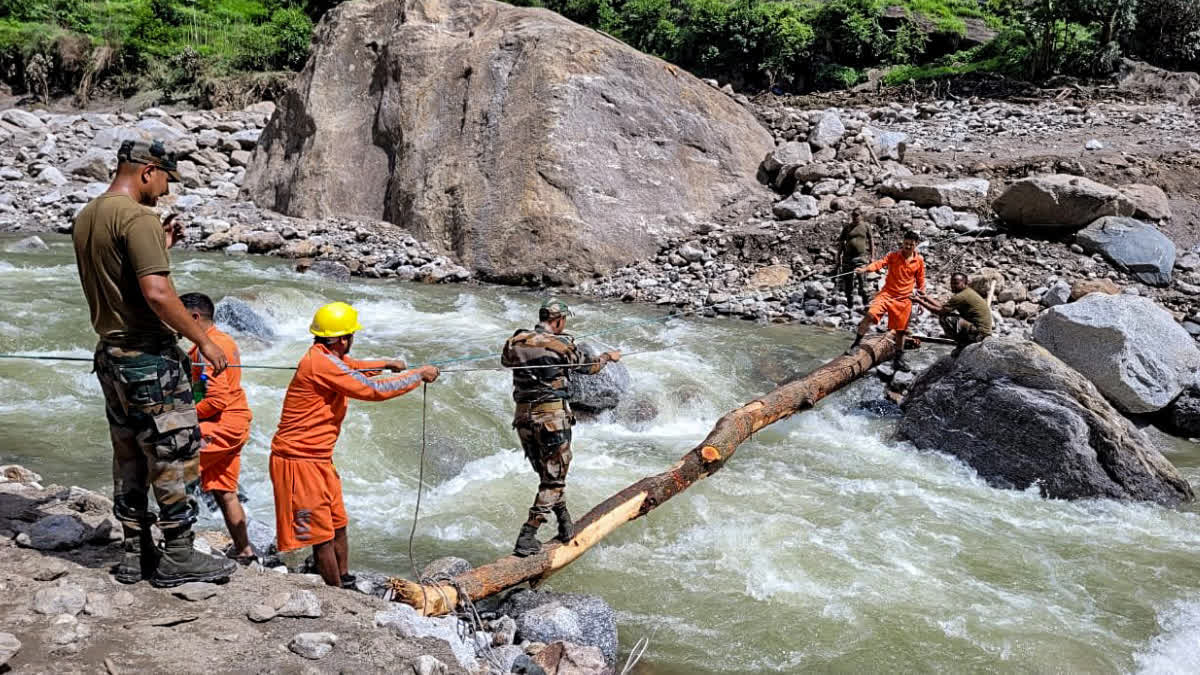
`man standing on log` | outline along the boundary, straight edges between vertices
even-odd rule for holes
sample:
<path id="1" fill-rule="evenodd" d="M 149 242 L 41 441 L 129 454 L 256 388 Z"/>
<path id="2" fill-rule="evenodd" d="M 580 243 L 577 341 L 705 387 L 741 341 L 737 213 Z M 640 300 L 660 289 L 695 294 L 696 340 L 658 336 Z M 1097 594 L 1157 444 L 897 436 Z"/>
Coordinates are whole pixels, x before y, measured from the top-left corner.
<path id="1" fill-rule="evenodd" d="M 278 550 L 284 552 L 311 546 L 319 573 L 328 586 L 346 586 L 355 582 L 348 569 L 348 522 L 340 479 L 331 459 L 348 407 L 348 400 L 381 401 L 395 398 L 438 378 L 439 370 L 431 365 L 409 370 L 401 360 L 361 361 L 347 357 L 360 326 L 355 308 L 341 301 L 322 306 L 316 313 L 310 327 L 314 342 L 299 364 L 286 392 L 278 428 L 272 442 L 269 469 L 274 495 Z M 368 378 L 386 369 L 401 374 L 375 380 Z"/>
<path id="2" fill-rule="evenodd" d="M 113 451 L 114 512 L 124 531 L 124 558 L 113 570 L 116 580 L 130 584 L 146 578 L 157 587 L 171 587 L 190 581 L 217 582 L 226 580 L 237 565 L 194 551 L 192 527 L 198 511 L 185 486 L 198 477 L 200 430 L 194 405 L 189 359 L 177 345 L 179 333 L 191 340 L 217 375 L 227 367 L 226 355 L 183 306 L 171 282 L 167 249 L 182 237 L 182 230 L 171 216 L 163 223 L 151 208 L 169 191 L 169 181 L 179 180 L 174 158 L 157 139 L 152 143 L 127 141 L 119 147 L 117 173 L 108 190 L 86 205 L 76 217 L 72 234 L 80 281 L 89 306 L 92 324 L 99 337 L 93 365 L 103 391 Z M 161 554 L 155 549 L 150 528 L 156 521 L 165 539 Z M 149 509 L 147 492 L 152 488 L 158 505 L 157 519 Z"/>
<path id="3" fill-rule="evenodd" d="M 865 280 L 862 275 L 854 274 L 854 270 L 869 263 L 875 255 L 872 227 L 865 217 L 863 209 L 859 208 L 854 210 L 850 220 L 842 229 L 839 237 L 837 259 L 837 272 L 840 276 L 839 283 L 845 295 L 847 307 L 854 308 L 855 286 L 864 308 L 869 304 L 868 295 Z"/>
<path id="4" fill-rule="evenodd" d="M 619 361 L 620 351 L 604 352 L 593 360 L 564 330 L 570 310 L 563 300 L 549 299 L 539 308 L 539 322 L 533 330 L 518 330 L 505 344 L 502 354 L 502 366 L 513 368 L 513 395 L 516 406 L 513 425 L 517 432 L 525 454 L 539 478 L 539 489 L 515 544 L 514 554 L 523 557 L 537 553 L 542 548 L 536 533 L 552 511 L 558 523 L 557 539 L 566 543 L 574 536 L 573 526 L 564 495 L 567 475 L 571 459 L 571 443 L 574 420 L 570 407 L 569 379 L 572 373 L 596 374 L 609 363 Z"/>
<path id="5" fill-rule="evenodd" d="M 956 358 L 966 346 L 983 340 L 991 334 L 993 327 L 993 321 L 990 309 L 984 298 L 968 285 L 968 276 L 960 272 L 952 275 L 950 285 L 954 295 L 944 303 L 940 303 L 928 297 L 922 292 L 917 294 L 915 301 L 939 317 L 939 322 L 946 336 L 956 341 L 957 345 L 951 355 Z"/>
<path id="6" fill-rule="evenodd" d="M 904 342 L 912 309 L 914 287 L 923 294 L 925 290 L 925 264 L 923 258 L 916 250 L 921 238 L 915 231 L 907 231 L 904 235 L 901 247 L 878 260 L 854 270 L 857 275 L 888 268 L 884 286 L 871 302 L 865 315 L 858 325 L 855 339 L 845 354 L 852 355 L 857 353 L 862 339 L 871 327 L 882 319 L 885 313 L 888 319 L 887 327 L 895 336 L 897 350 L 894 365 L 897 370 L 910 371 L 910 367 L 904 357 Z"/>
<path id="7" fill-rule="evenodd" d="M 218 376 L 194 346 L 188 355 L 193 364 L 192 376 L 202 440 L 200 452 L 200 488 L 212 494 L 220 508 L 234 546 L 226 556 L 247 565 L 256 558 L 248 536 L 246 517 L 238 496 L 241 451 L 249 438 L 252 416 L 241 382 L 241 365 L 239 349 L 231 337 L 217 328 L 213 320 L 215 308 L 210 297 L 201 293 L 186 293 L 180 299 L 207 336 L 223 348 L 230 366 Z"/>

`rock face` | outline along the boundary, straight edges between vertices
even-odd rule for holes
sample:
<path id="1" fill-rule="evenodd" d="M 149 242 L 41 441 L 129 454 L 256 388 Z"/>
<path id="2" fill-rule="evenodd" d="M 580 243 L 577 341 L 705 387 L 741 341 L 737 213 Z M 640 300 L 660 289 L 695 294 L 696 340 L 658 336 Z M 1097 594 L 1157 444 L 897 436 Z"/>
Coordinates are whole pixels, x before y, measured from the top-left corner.
<path id="1" fill-rule="evenodd" d="M 1200 350 L 1185 329 L 1174 321 L 1170 314 L 1149 299 L 1126 294 L 1115 295 L 1091 294 L 1075 302 L 1053 308 L 1040 316 L 1034 326 L 1033 338 L 1060 359 L 1090 379 L 1118 408 L 1130 413 L 1150 413 L 1164 408 L 1186 387 L 1196 382 L 1200 369 Z"/>
<path id="2" fill-rule="evenodd" d="M 1143 283 L 1156 286 L 1166 286 L 1170 284 L 1176 257 L 1176 248 L 1173 242 L 1151 225 L 1135 219 L 1126 217 L 1104 217 L 1090 224 L 1076 235 L 1076 241 L 1087 253 L 1099 253 L 1117 268 L 1127 272 Z"/>
<path id="3" fill-rule="evenodd" d="M 503 281 L 559 280 L 603 270 L 653 254 L 662 235 L 688 231 L 687 219 L 704 219 L 736 194 L 758 189 L 754 177 L 760 161 L 775 144 L 749 111 L 691 75 L 545 10 L 513 7 L 493 1 L 358 0 L 341 4 L 325 16 L 314 37 L 313 56 L 261 136 L 244 185 L 256 203 L 289 214 L 315 217 L 354 214 L 406 224 L 418 237 L 439 243 L 486 277 Z"/>
<path id="4" fill-rule="evenodd" d="M 1083 227 L 1104 216 L 1131 216 L 1136 208 L 1126 195 L 1115 189 L 1089 179 L 1065 174 L 1052 174 L 1021 179 L 1009 186 L 994 203 L 993 207 L 1000 219 L 1009 225 L 1039 227 Z"/>
<path id="5" fill-rule="evenodd" d="M 1012 339 L 993 339 L 968 347 L 957 360 L 945 357 L 915 381 L 903 405 L 905 413 L 898 430 L 919 448 L 944 451 L 957 456 L 978 471 L 979 475 L 997 487 L 1024 489 L 1036 483 L 1045 497 L 1071 499 L 1100 497 L 1151 501 L 1170 506 L 1194 499 L 1191 488 L 1172 465 L 1152 445 L 1147 437 L 1121 416 L 1084 377 L 1035 343 Z"/>

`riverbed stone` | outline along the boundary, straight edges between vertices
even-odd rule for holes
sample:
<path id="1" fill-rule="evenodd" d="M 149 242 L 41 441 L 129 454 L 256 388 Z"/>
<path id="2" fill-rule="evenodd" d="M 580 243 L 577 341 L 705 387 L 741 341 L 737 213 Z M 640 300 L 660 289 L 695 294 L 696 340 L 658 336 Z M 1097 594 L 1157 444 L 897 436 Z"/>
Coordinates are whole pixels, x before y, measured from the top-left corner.
<path id="1" fill-rule="evenodd" d="M 800 165 L 807 164 L 812 161 L 812 152 L 808 143 L 801 141 L 791 141 L 777 147 L 768 153 L 762 164 L 762 168 L 769 174 L 773 176 L 777 174 L 787 167 L 795 168 Z"/>
<path id="2" fill-rule="evenodd" d="M 277 616 L 297 618 L 318 618 L 322 616 L 321 602 L 315 593 L 309 590 L 300 590 L 284 594 L 282 598 L 273 597 L 273 602 L 278 608 L 276 612 Z M 284 601 L 279 602 L 280 598 Z"/>
<path id="3" fill-rule="evenodd" d="M 595 647 L 576 644 L 566 641 L 557 641 L 548 645 L 533 656 L 533 662 L 542 668 L 544 672 L 566 675 L 605 675 L 612 672 L 601 651 Z"/>
<path id="4" fill-rule="evenodd" d="M 60 585 L 39 589 L 34 595 L 32 607 L 35 612 L 45 615 L 69 614 L 74 615 L 82 611 L 86 604 L 86 592 L 76 584 L 60 582 Z"/>
<path id="5" fill-rule="evenodd" d="M 1173 214 L 1166 194 L 1159 186 L 1143 184 L 1130 184 L 1121 187 L 1121 190 L 1133 205 L 1133 217 L 1155 221 L 1163 221 L 1171 219 Z"/>
<path id="6" fill-rule="evenodd" d="M 5 249 L 8 252 L 23 253 L 49 250 L 49 248 L 39 236 L 33 235 L 22 239 L 8 245 Z"/>
<path id="7" fill-rule="evenodd" d="M 603 599 L 592 595 L 525 590 L 521 590 L 510 595 L 501 605 L 498 611 L 515 619 L 518 627 L 518 639 L 549 643 L 558 640 L 597 647 L 609 664 L 615 663 L 617 652 L 617 625 L 614 611 Z"/>
<path id="8" fill-rule="evenodd" d="M 1080 228 L 1106 216 L 1131 216 L 1135 210 L 1133 202 L 1118 190 L 1087 178 L 1065 174 L 1051 174 L 1020 179 L 1008 187 L 992 205 L 1002 222 L 1012 225 L 1040 228 Z"/>
<path id="9" fill-rule="evenodd" d="M 90 538 L 93 531 L 76 516 L 65 514 L 52 514 L 44 517 L 35 522 L 29 529 L 30 547 L 42 550 L 65 550 L 78 547 Z"/>
<path id="10" fill-rule="evenodd" d="M 1152 225 L 1128 217 L 1105 217 L 1094 221 L 1076 235 L 1076 240 L 1087 253 L 1099 253 L 1117 268 L 1127 272 L 1143 283 L 1155 286 L 1166 286 L 1170 284 L 1176 256 L 1176 248 L 1173 242 Z"/>
<path id="11" fill-rule="evenodd" d="M 826 112 L 819 117 L 808 138 L 808 143 L 813 147 L 819 149 L 836 147 L 846 133 L 846 128 L 838 115 L 833 112 Z"/>
<path id="12" fill-rule="evenodd" d="M 799 194 L 791 196 L 774 205 L 772 210 L 776 218 L 787 220 L 801 219 L 814 217 L 820 214 L 818 200 L 810 195 Z"/>
<path id="13" fill-rule="evenodd" d="M 572 407 L 584 412 L 595 413 L 615 408 L 619 405 L 623 396 L 628 393 L 632 385 L 632 380 L 628 368 L 621 362 L 610 362 L 599 372 L 593 375 L 575 373 L 571 375 L 570 384 L 572 390 L 571 403 Z M 588 343 L 582 342 L 578 345 L 587 362 L 594 362 L 603 351 Z"/>
<path id="14" fill-rule="evenodd" d="M 1171 426 L 1175 432 L 1187 437 L 1200 438 L 1200 386 L 1195 385 L 1184 390 L 1170 405 L 1168 409 L 1168 418 Z"/>
<path id="15" fill-rule="evenodd" d="M 20 650 L 23 644 L 13 634 L 5 632 L 0 632 L 0 668 L 5 667 L 13 656 L 15 656 Z"/>
<path id="16" fill-rule="evenodd" d="M 397 604 L 388 610 L 376 612 L 374 619 L 376 627 L 388 629 L 403 638 L 434 638 L 446 642 L 462 668 L 470 670 L 475 667 L 475 650 L 473 642 L 469 643 L 463 639 L 458 630 L 458 620 L 454 617 L 423 617 L 417 614 L 414 608 L 405 604 Z"/>
<path id="17" fill-rule="evenodd" d="M 289 650 L 307 659 L 318 660 L 328 655 L 333 649 L 338 640 L 338 636 L 330 632 L 306 632 L 296 634 L 291 640 L 288 645 Z"/>
<path id="18" fill-rule="evenodd" d="M 172 589 L 171 593 L 179 598 L 194 602 L 205 600 L 214 596 L 218 593 L 218 588 L 217 584 L 198 582 L 189 582 Z"/>
<path id="19" fill-rule="evenodd" d="M 904 401 L 899 433 L 920 449 L 947 452 L 966 462 L 993 486 L 1023 490 L 1036 483 L 1043 496 L 1060 499 L 1107 498 L 1151 501 L 1170 506 L 1193 500 L 1192 488 L 1150 440 L 1110 405 L 1091 382 L 1036 343 L 1012 338 L 995 338 L 967 347 L 957 359 L 945 357 L 914 381 Z"/>
<path id="20" fill-rule="evenodd" d="M 226 296 L 215 304 L 214 319 L 215 323 L 223 329 L 228 331 L 235 332 L 265 340 L 271 340 L 275 338 L 275 332 L 270 321 L 256 310 L 248 302 L 233 296 Z"/>
<path id="21" fill-rule="evenodd" d="M 891 179 L 883 183 L 880 188 L 883 193 L 898 199 L 911 201 L 923 208 L 946 206 L 954 210 L 967 211 L 981 210 L 985 207 L 990 183 L 986 179 L 974 178 L 949 179 L 930 175 L 918 175 L 909 177 Z"/>
<path id="22" fill-rule="evenodd" d="M 1121 410 L 1131 413 L 1150 413 L 1164 408 L 1187 387 L 1195 383 L 1200 375 L 1200 349 L 1184 328 L 1175 322 L 1171 314 L 1150 299 L 1128 294 L 1113 295 L 1091 294 L 1075 302 L 1050 309 L 1039 318 L 1034 327 L 1033 338 L 1060 359 L 1087 377 Z"/>

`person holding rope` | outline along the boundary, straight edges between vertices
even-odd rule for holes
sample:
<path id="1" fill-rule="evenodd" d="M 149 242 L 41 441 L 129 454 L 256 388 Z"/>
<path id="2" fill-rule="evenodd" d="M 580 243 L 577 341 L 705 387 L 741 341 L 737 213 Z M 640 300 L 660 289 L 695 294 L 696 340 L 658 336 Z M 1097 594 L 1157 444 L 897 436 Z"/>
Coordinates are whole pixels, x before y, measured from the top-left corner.
<path id="1" fill-rule="evenodd" d="M 572 314 L 564 301 L 552 298 L 544 302 L 539 309 L 539 322 L 533 330 L 518 330 L 505 343 L 501 358 L 502 366 L 513 368 L 513 397 L 516 404 L 513 426 L 516 430 L 525 455 L 539 478 L 539 488 L 525 524 L 521 528 L 514 549 L 514 555 L 524 557 L 537 553 L 542 548 L 536 534 L 553 511 L 558 525 L 557 538 L 564 543 L 575 535 L 564 494 L 571 455 L 572 427 L 575 421 L 570 408 L 570 376 L 574 373 L 596 374 L 609 363 L 620 361 L 621 353 L 614 350 L 592 357 L 588 350 L 576 344 L 574 338 L 564 332 L 567 318 Z"/>
<path id="2" fill-rule="evenodd" d="M 271 445 L 269 471 L 274 493 L 278 550 L 284 552 L 311 546 L 319 574 L 328 586 L 348 586 L 355 582 L 348 569 L 348 523 L 340 479 L 331 459 L 350 400 L 383 401 L 397 397 L 438 378 L 440 370 L 430 365 L 409 370 L 402 360 L 358 360 L 347 357 L 360 326 L 355 308 L 343 302 L 333 302 L 318 309 L 310 326 L 314 342 L 301 360 L 285 394 L 279 425 Z M 400 374 L 374 380 L 368 378 L 386 370 Z"/>
<path id="3" fill-rule="evenodd" d="M 968 285 L 968 277 L 965 273 L 957 272 L 952 275 L 950 282 L 951 290 L 955 294 L 944 303 L 933 300 L 921 292 L 916 295 L 915 301 L 939 317 L 939 322 L 946 337 L 953 339 L 957 344 L 951 355 L 956 358 L 966 346 L 983 340 L 992 334 L 993 320 L 987 301 Z"/>
<path id="4" fill-rule="evenodd" d="M 201 432 L 200 463 L 200 489 L 213 494 L 234 543 L 226 556 L 246 566 L 257 558 L 248 536 L 246 517 L 238 496 L 238 486 L 241 451 L 249 438 L 252 415 L 241 382 L 242 369 L 239 349 L 231 337 L 217 328 L 213 320 L 215 308 L 210 296 L 200 293 L 187 293 L 179 298 L 208 337 L 221 346 L 228 359 L 229 366 L 223 373 L 215 374 L 211 365 L 205 362 L 197 347 L 193 347 L 188 355 L 192 362 L 192 380 Z"/>
<path id="5" fill-rule="evenodd" d="M 853 270 L 859 275 L 887 268 L 887 275 L 883 287 L 875 296 L 857 327 L 855 340 L 846 351 L 846 355 L 854 355 L 861 348 L 860 343 L 872 325 L 876 324 L 886 315 L 888 319 L 888 329 L 894 334 L 897 347 L 894 365 L 897 370 L 910 371 L 910 367 L 904 357 L 904 342 L 912 309 L 914 288 L 924 294 L 926 282 L 924 258 L 916 251 L 921 238 L 915 231 L 905 231 L 900 249 L 889 253 L 885 257 Z"/>
<path id="6" fill-rule="evenodd" d="M 80 281 L 99 340 L 92 363 L 103 392 L 113 451 L 114 513 L 124 532 L 123 558 L 112 570 L 117 581 L 130 584 L 145 579 L 157 587 L 171 587 L 188 582 L 219 582 L 227 580 L 237 564 L 196 552 L 193 545 L 197 506 L 185 487 L 198 477 L 201 432 L 193 400 L 190 360 L 177 344 L 179 333 L 193 342 L 217 375 L 228 364 L 223 350 L 192 317 L 181 302 L 170 279 L 168 249 L 183 236 L 181 227 L 169 216 L 164 223 L 152 208 L 179 177 L 174 158 L 159 140 L 152 142 L 126 141 L 119 147 L 117 172 L 108 190 L 87 204 L 75 218 L 72 236 Z M 162 552 L 155 549 L 150 526 L 156 522 L 164 535 Z M 148 491 L 152 488 L 158 505 L 157 518 L 149 509 Z"/>
<path id="7" fill-rule="evenodd" d="M 839 284 L 846 298 L 847 307 L 854 308 L 855 286 L 864 308 L 870 305 L 866 282 L 862 275 L 854 274 L 854 270 L 869 263 L 875 257 L 875 248 L 871 224 L 866 220 L 863 208 L 856 208 L 853 212 L 850 220 L 841 230 L 838 242 L 837 265 L 837 273 L 840 277 Z"/>

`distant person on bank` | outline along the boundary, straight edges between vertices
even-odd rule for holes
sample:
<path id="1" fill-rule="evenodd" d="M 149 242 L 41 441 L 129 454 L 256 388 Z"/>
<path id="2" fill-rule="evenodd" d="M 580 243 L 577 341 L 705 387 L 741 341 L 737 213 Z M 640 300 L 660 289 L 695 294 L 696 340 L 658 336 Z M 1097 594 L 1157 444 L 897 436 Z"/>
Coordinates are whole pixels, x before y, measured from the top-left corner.
<path id="1" fill-rule="evenodd" d="M 904 357 L 904 343 L 912 310 L 914 288 L 924 293 L 926 283 L 924 258 L 916 251 L 921 237 L 915 231 L 909 231 L 904 234 L 901 247 L 882 258 L 854 270 L 857 275 L 888 268 L 883 288 L 875 295 L 856 330 L 856 337 L 846 353 L 853 356 L 859 350 L 861 341 L 872 325 L 877 324 L 886 314 L 888 330 L 893 333 L 897 348 L 894 365 L 897 370 L 910 371 L 910 367 Z"/>
<path id="2" fill-rule="evenodd" d="M 866 281 L 863 275 L 854 273 L 857 268 L 867 265 L 875 257 L 875 247 L 872 227 L 863 210 L 859 208 L 854 210 L 849 221 L 843 227 L 839 235 L 837 257 L 837 272 L 840 276 L 838 284 L 845 296 L 847 307 L 853 308 L 856 287 L 864 309 L 870 304 Z"/>
<path id="3" fill-rule="evenodd" d="M 188 355 L 192 362 L 192 380 L 201 432 L 200 465 L 200 487 L 214 497 L 222 513 L 233 543 L 226 556 L 246 565 L 256 558 L 249 540 L 245 513 L 238 498 L 241 451 L 249 438 L 252 415 L 241 382 L 242 370 L 238 346 L 231 337 L 217 328 L 213 320 L 215 307 L 210 297 L 200 293 L 188 293 L 180 297 L 181 301 L 210 339 L 218 344 L 227 356 L 229 368 L 217 375 L 194 345 Z"/>
<path id="4" fill-rule="evenodd" d="M 915 301 L 939 317 L 939 322 L 946 337 L 953 339 L 957 344 L 951 355 L 957 357 L 966 346 L 981 341 L 990 336 L 993 329 L 993 319 L 987 301 L 968 285 L 968 276 L 962 273 L 956 273 L 951 276 L 950 286 L 954 295 L 943 304 L 931 299 L 923 293 L 918 293 Z"/>
<path id="5" fill-rule="evenodd" d="M 310 327 L 314 342 L 299 364 L 287 390 L 278 428 L 271 445 L 270 472 L 274 493 L 278 550 L 284 552 L 312 546 L 318 571 L 328 586 L 348 586 L 355 582 L 348 569 L 348 522 L 340 479 L 331 459 L 350 400 L 383 401 L 405 394 L 422 384 L 436 381 L 440 371 L 431 365 L 409 370 L 401 360 L 358 360 L 347 357 L 360 326 L 355 308 L 341 301 L 322 306 L 316 313 Z M 400 374 L 380 379 L 369 379 L 387 369 Z"/>
<path id="6" fill-rule="evenodd" d="M 72 235 L 80 280 L 90 311 L 91 323 L 99 337 L 93 368 L 102 387 L 113 450 L 114 512 L 124 531 L 124 558 L 113 570 L 116 580 L 130 584 L 146 578 L 155 586 L 170 587 L 189 582 L 218 582 L 227 580 L 237 565 L 232 561 L 201 554 L 194 549 L 192 528 L 198 509 L 185 487 L 198 477 L 201 432 L 194 405 L 190 361 L 176 343 L 180 334 L 192 341 L 217 376 L 226 369 L 227 356 L 183 306 L 171 282 L 167 249 L 182 237 L 182 230 L 172 215 L 163 222 L 152 208 L 178 177 L 174 158 L 158 140 L 151 142 L 126 141 L 119 147 L 117 173 L 108 190 L 86 205 L 75 219 Z M 163 534 L 162 552 L 155 549 L 150 528 L 156 521 Z M 147 492 L 152 488 L 158 505 L 157 519 L 149 509 Z"/>

